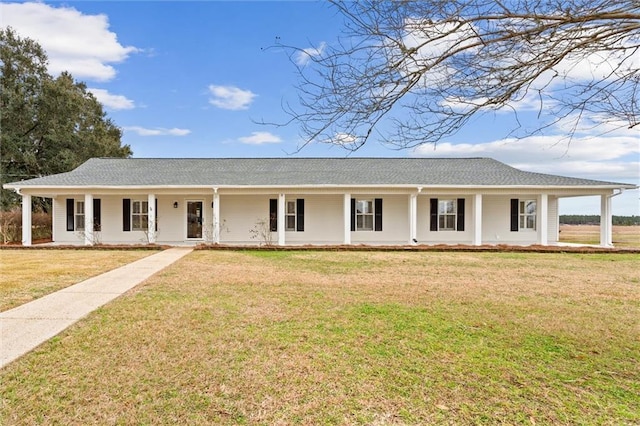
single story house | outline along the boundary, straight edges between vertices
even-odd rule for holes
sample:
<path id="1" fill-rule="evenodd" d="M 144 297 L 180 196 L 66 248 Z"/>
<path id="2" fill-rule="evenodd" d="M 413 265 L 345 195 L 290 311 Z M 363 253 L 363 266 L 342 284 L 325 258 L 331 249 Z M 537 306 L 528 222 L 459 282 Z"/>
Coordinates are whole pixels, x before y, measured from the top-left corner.
<path id="1" fill-rule="evenodd" d="M 31 196 L 53 199 L 53 241 L 60 244 L 139 244 L 143 243 L 174 244 L 207 243 L 236 245 L 259 244 L 295 245 L 357 245 L 466 244 L 555 245 L 559 236 L 558 202 L 561 197 L 601 196 L 601 246 L 612 246 L 611 198 L 626 189 L 635 189 L 636 185 L 567 177 L 522 171 L 489 158 L 434 159 L 418 158 L 236 158 L 204 159 L 94 158 L 70 172 L 5 184 L 5 188 L 16 190 L 23 198 L 23 245 L 31 245 Z"/>

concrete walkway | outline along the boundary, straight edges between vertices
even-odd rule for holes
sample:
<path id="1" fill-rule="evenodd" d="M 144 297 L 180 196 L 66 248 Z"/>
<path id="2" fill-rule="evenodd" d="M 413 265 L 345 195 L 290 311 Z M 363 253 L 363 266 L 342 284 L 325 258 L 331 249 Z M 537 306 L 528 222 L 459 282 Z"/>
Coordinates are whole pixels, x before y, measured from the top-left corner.
<path id="1" fill-rule="evenodd" d="M 116 298 L 174 262 L 191 252 L 193 248 L 179 247 L 166 250 L 89 279 L 10 310 L 0 313 L 0 369 L 59 333 L 91 312 Z"/>

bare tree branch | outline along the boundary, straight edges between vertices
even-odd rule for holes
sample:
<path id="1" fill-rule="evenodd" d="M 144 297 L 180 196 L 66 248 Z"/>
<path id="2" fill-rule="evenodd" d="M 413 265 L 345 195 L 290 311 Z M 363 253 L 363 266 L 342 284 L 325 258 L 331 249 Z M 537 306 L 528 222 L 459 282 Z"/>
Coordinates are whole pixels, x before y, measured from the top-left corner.
<path id="1" fill-rule="evenodd" d="M 540 121 L 535 129 L 523 129 L 521 123 L 510 132 L 516 136 L 542 132 L 561 121 L 574 120 L 573 133 L 585 114 L 629 128 L 635 128 L 640 121 L 638 84 L 640 80 L 640 2 L 632 0 L 546 0 L 530 1 L 446 0 L 384 2 L 371 0 L 358 2 L 335 0 L 333 4 L 345 21 L 343 34 L 338 42 L 307 58 L 304 64 L 297 64 L 295 59 L 304 49 L 278 45 L 288 51 L 299 75 L 299 104 L 285 109 L 299 126 L 306 143 L 313 141 L 340 145 L 352 150 L 360 149 L 375 133 L 382 141 L 401 149 L 437 142 L 455 133 L 475 116 L 489 111 L 510 110 L 516 117 L 524 101 L 535 99 Z"/>

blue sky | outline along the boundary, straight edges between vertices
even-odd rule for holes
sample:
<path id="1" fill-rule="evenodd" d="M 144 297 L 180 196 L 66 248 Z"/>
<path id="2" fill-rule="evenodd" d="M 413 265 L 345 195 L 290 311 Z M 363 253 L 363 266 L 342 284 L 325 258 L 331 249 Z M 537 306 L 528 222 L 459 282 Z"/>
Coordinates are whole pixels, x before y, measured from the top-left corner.
<path id="1" fill-rule="evenodd" d="M 78 80 L 84 81 L 105 107 L 109 117 L 124 130 L 123 142 L 131 146 L 135 157 L 280 157 L 290 155 L 304 157 L 349 155 L 343 148 L 312 142 L 299 151 L 302 141 L 295 126 L 278 127 L 261 125 L 255 121 L 284 122 L 287 118 L 281 107 L 283 102 L 296 103 L 296 69 L 285 51 L 273 47 L 277 38 L 281 43 L 307 49 L 310 54 L 338 41 L 343 19 L 324 2 L 227 2 L 209 1 L 187 2 L 151 1 L 69 1 L 65 2 L 5 2 L 0 5 L 1 25 L 13 27 L 20 35 L 38 41 L 49 55 L 49 72 L 55 75 L 66 69 Z M 579 132 L 568 145 L 565 130 L 560 124 L 543 135 L 514 141 L 506 137 L 514 119 L 506 114 L 494 113 L 478 117 L 458 133 L 434 147 L 430 145 L 413 150 L 393 150 L 372 140 L 353 155 L 383 157 L 412 156 L 441 157 L 491 157 L 525 170 L 602 180 L 640 184 L 640 134 L 638 129 L 621 129 L 606 133 L 601 129 Z M 562 199 L 560 213 L 599 214 L 599 198 Z M 639 191 L 628 191 L 613 199 L 614 215 L 640 215 Z M 536 117 L 524 107 L 520 117 Z M 303 61 L 304 57 L 292 57 L 293 61 Z"/>

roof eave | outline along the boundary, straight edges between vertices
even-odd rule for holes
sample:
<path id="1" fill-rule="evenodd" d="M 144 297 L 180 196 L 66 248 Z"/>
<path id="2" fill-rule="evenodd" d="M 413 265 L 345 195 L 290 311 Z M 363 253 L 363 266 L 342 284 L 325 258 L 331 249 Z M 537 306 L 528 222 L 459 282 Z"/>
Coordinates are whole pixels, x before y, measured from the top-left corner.
<path id="1" fill-rule="evenodd" d="M 317 188 L 406 188 L 424 188 L 443 189 L 447 188 L 460 189 L 575 189 L 600 189 L 604 190 L 623 189 L 638 189 L 639 186 L 632 184 L 600 184 L 590 185 L 586 184 L 568 185 L 474 185 L 462 185 L 458 184 L 450 185 L 440 184 L 436 185 L 424 183 L 414 184 L 314 184 L 292 185 L 170 185 L 24 185 L 6 184 L 2 186 L 6 189 L 17 190 L 25 189 L 34 190 L 74 190 L 87 189 L 106 190 L 125 189 L 129 190 L 152 189 L 246 189 L 251 188 L 264 189 Z"/>

